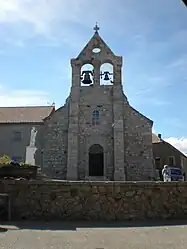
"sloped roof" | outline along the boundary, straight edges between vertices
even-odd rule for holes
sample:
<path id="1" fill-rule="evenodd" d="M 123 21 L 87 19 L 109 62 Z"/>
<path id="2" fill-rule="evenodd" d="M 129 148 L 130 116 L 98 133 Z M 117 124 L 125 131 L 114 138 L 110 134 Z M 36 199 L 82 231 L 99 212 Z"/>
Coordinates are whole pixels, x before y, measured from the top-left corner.
<path id="1" fill-rule="evenodd" d="M 185 154 L 175 147 L 168 142 L 167 142 L 163 139 L 158 137 L 156 134 L 152 133 L 152 143 L 155 144 L 162 143 L 166 145 L 167 146 L 168 146 L 179 153 L 186 158 L 187 158 L 187 156 Z"/>
<path id="2" fill-rule="evenodd" d="M 39 123 L 43 122 L 43 119 L 50 115 L 55 109 L 55 107 L 53 106 L 27 106 L 25 107 L 0 107 L 0 124 L 5 123 Z"/>
<path id="3" fill-rule="evenodd" d="M 159 138 L 156 134 L 152 133 L 152 143 L 158 143 L 163 142 L 163 140 Z"/>
<path id="4" fill-rule="evenodd" d="M 107 52 L 112 54 L 113 56 L 114 54 L 110 48 L 101 37 L 98 32 L 95 32 L 95 33 L 91 38 L 83 49 L 78 56 L 78 58 L 82 56 L 81 55 L 85 53 L 87 49 L 88 51 L 89 49 L 88 53 L 91 53 L 92 49 L 95 48 L 99 47 L 101 49 L 105 49 L 106 51 Z"/>

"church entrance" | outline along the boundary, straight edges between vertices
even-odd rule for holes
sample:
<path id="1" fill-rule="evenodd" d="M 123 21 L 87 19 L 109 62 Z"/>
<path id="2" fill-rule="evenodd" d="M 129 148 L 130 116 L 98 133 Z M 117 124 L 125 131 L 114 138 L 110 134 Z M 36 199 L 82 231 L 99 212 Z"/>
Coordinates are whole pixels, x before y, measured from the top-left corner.
<path id="1" fill-rule="evenodd" d="M 91 146 L 89 150 L 89 176 L 104 176 L 104 157 L 103 148 L 102 146 L 98 144 L 95 144 Z"/>

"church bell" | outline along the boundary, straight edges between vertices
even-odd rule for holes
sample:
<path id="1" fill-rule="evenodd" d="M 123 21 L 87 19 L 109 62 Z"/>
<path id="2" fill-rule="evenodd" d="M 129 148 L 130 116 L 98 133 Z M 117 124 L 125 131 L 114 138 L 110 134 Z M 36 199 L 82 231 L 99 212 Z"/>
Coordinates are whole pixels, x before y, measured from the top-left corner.
<path id="1" fill-rule="evenodd" d="M 109 80 L 109 77 L 108 72 L 104 72 L 104 80 L 107 81 Z"/>
<path id="2" fill-rule="evenodd" d="M 89 85 L 93 82 L 92 81 L 90 77 L 90 74 L 93 75 L 92 71 L 83 71 L 82 74 L 81 79 L 83 84 L 85 84 Z M 83 76 L 84 74 L 84 78 Z"/>
<path id="3" fill-rule="evenodd" d="M 113 74 L 107 71 L 106 71 L 102 73 L 101 74 L 101 80 L 103 75 L 104 77 L 104 79 L 102 80 L 109 81 L 110 80 L 109 75 L 111 75 Z"/>

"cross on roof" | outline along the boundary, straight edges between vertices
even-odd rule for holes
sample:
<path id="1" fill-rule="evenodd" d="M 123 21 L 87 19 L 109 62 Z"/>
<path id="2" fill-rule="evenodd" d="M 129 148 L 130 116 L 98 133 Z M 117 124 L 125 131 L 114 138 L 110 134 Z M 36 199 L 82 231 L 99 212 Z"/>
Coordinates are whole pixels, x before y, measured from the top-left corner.
<path id="1" fill-rule="evenodd" d="M 97 26 L 97 21 L 96 24 L 94 28 L 96 34 L 97 32 L 98 34 L 99 29 L 100 29 L 98 25 Z"/>

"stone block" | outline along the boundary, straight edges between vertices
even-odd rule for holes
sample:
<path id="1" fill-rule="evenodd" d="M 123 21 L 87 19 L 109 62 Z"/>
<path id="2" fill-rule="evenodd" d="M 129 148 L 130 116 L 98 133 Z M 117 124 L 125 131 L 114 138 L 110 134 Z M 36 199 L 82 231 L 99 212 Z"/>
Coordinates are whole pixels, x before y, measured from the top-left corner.
<path id="1" fill-rule="evenodd" d="M 169 184 L 148 182 L 114 182 L 116 183 L 110 182 L 93 182 L 49 181 L 9 181 L 3 180 L 0 184 L 0 190 L 1 192 L 5 190 L 12 196 L 12 219 L 21 219 L 21 217 L 31 220 L 35 219 L 40 220 L 52 220 L 56 219 L 61 220 L 73 220 L 77 219 L 82 220 L 103 220 L 108 221 L 117 220 L 122 221 L 130 219 L 141 220 L 139 219 L 177 218 L 187 218 L 187 206 L 184 200 L 187 200 L 187 194 L 186 190 L 187 186 L 187 182 L 182 182 L 176 183 L 170 182 Z M 110 193 L 113 188 L 114 192 Z"/>

